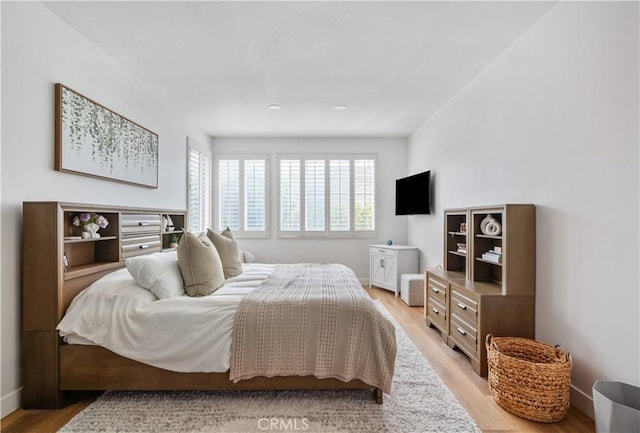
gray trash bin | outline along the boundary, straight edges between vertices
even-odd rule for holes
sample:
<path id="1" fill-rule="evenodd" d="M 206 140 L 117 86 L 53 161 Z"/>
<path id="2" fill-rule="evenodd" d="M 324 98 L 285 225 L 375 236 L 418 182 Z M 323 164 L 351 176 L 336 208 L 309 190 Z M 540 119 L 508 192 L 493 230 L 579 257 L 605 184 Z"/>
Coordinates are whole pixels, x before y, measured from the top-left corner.
<path id="1" fill-rule="evenodd" d="M 640 432 L 640 388 L 635 386 L 620 382 L 597 380 L 593 386 L 593 396 L 596 430 L 597 433 L 627 433 Z"/>

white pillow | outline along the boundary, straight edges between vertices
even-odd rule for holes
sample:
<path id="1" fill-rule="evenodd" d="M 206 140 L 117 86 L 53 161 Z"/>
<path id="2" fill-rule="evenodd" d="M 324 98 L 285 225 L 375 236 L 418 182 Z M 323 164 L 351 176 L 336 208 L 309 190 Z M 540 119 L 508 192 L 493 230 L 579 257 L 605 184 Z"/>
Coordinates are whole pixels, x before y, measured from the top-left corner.
<path id="1" fill-rule="evenodd" d="M 253 263 L 257 260 L 254 254 L 246 250 L 241 250 L 240 255 L 241 253 L 241 259 L 242 263 Z"/>
<path id="2" fill-rule="evenodd" d="M 175 251 L 164 253 L 159 252 L 147 255 L 132 257 L 125 260 L 125 264 L 127 269 L 138 285 L 148 290 L 152 293 L 159 299 L 181 296 L 185 293 L 183 279 L 178 264 L 177 255 Z"/>

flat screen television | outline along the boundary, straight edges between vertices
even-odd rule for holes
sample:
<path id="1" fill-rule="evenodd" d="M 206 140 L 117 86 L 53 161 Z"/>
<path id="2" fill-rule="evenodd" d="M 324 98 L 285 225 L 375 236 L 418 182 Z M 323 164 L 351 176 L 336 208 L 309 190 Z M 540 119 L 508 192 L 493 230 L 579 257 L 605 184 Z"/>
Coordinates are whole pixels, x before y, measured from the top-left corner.
<path id="1" fill-rule="evenodd" d="M 430 171 L 426 171 L 414 175 L 396 180 L 396 200 L 395 215 L 430 214 Z"/>

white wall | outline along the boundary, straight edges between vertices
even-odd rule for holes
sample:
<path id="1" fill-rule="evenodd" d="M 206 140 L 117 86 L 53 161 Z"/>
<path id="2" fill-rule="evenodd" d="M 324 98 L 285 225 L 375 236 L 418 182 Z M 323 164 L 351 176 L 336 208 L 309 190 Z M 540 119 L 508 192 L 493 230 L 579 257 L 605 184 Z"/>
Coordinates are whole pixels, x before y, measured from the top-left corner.
<path id="1" fill-rule="evenodd" d="M 437 218 L 409 220 L 409 241 L 421 247 L 424 266 L 442 263 L 442 212 L 444 208 L 509 202 L 537 204 L 536 338 L 546 343 L 563 345 L 573 356 L 573 400 L 584 412 L 591 413 L 591 388 L 595 379 L 617 380 L 639 385 L 639 279 L 638 226 L 639 216 L 638 3 L 559 3 L 422 126 L 409 139 L 409 171 L 431 169 L 435 176 L 435 202 Z"/>
<path id="2" fill-rule="evenodd" d="M 368 261 L 368 244 L 373 243 L 383 243 L 390 238 L 397 244 L 405 244 L 407 240 L 407 216 L 394 216 L 395 208 L 395 179 L 407 175 L 407 140 L 403 138 L 305 138 L 265 139 L 213 138 L 213 153 L 249 152 L 270 154 L 270 220 L 271 235 L 270 239 L 240 239 L 241 248 L 251 250 L 257 257 L 258 261 L 274 263 L 309 262 L 338 262 L 350 266 L 362 281 L 368 281 L 369 266 Z M 376 180 L 377 194 L 376 198 L 377 228 L 376 237 L 365 239 L 284 239 L 276 237 L 278 207 L 277 198 L 277 153 L 331 153 L 377 153 Z"/>
<path id="3" fill-rule="evenodd" d="M 2 417 L 18 407 L 20 386 L 21 274 L 21 207 L 23 201 L 44 200 L 155 207 L 186 208 L 186 137 L 191 136 L 201 143 L 209 143 L 209 138 L 199 130 L 190 125 L 181 113 L 61 20 L 39 2 L 2 2 L 2 199 L 1 294 L 2 332 L 1 336 L 2 356 L 1 381 Z M 150 189 L 54 171 L 54 84 L 61 82 L 159 134 L 159 188 Z"/>

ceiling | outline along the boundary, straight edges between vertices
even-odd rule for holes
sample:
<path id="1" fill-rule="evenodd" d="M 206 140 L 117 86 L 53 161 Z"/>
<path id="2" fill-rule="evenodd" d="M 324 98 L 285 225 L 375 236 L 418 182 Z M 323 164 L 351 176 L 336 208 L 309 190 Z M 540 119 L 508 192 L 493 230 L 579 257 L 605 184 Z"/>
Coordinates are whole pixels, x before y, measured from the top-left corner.
<path id="1" fill-rule="evenodd" d="M 397 1 L 259 2 L 123 1 L 105 2 L 66 1 L 44 3 L 47 7 L 162 96 L 180 108 L 192 122 L 214 137 L 350 137 L 357 136 L 404 137 L 410 134 L 550 9 L 554 3 L 540 2 L 401 2 Z M 280 104 L 283 110 L 269 110 L 269 104 Z M 334 105 L 347 105 L 349 110 L 335 111 Z"/>

